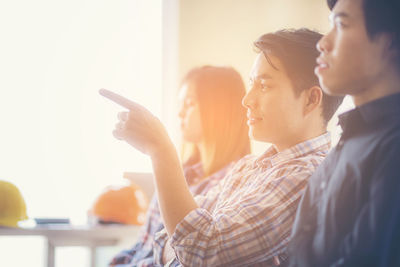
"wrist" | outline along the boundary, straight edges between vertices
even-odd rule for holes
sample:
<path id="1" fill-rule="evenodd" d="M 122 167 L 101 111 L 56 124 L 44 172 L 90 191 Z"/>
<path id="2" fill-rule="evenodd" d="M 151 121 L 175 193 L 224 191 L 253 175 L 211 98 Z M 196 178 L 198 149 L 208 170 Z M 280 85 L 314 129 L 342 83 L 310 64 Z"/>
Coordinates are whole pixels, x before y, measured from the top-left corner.
<path id="1" fill-rule="evenodd" d="M 173 155 L 177 153 L 173 144 L 170 140 L 166 140 L 165 142 L 159 143 L 154 146 L 149 152 L 149 154 L 152 160 L 164 159 L 169 158 Z"/>

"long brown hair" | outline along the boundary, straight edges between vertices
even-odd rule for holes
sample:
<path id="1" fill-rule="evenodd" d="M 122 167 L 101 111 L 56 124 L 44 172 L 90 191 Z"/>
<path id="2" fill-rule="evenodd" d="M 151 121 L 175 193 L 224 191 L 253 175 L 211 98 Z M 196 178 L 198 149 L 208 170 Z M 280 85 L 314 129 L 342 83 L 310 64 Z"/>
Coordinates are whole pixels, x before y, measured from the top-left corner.
<path id="1" fill-rule="evenodd" d="M 250 152 L 250 143 L 248 135 L 248 129 L 245 108 L 240 104 L 245 94 L 245 87 L 240 75 L 237 71 L 230 67 L 203 66 L 203 67 L 193 69 L 187 73 L 182 83 L 193 83 L 198 101 L 203 132 L 203 139 L 205 147 L 205 154 L 200 156 L 198 149 L 193 149 L 188 153 L 188 145 L 184 143 L 182 156 L 185 163 L 193 163 L 194 159 L 200 160 L 203 166 L 205 177 L 217 171 L 233 161 L 237 160 Z"/>

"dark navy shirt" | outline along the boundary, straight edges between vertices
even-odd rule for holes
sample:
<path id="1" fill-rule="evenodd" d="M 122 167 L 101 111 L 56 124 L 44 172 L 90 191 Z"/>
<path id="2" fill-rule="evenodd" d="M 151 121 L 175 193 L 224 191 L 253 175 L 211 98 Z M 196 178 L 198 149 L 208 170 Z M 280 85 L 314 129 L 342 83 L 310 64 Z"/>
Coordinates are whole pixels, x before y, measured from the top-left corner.
<path id="1" fill-rule="evenodd" d="M 342 115 L 339 122 L 344 131 L 338 144 L 332 151 L 310 179 L 308 186 L 299 206 L 292 232 L 292 239 L 289 249 L 291 266 L 400 266 L 400 94 L 395 94 L 363 105 Z"/>

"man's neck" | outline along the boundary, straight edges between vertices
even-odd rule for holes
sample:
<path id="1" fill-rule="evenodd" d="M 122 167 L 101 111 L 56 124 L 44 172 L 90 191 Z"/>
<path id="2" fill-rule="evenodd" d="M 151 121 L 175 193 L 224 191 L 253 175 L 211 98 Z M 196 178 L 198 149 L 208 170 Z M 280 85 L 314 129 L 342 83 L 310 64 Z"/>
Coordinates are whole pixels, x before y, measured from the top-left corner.
<path id="1" fill-rule="evenodd" d="M 368 87 L 361 92 L 352 96 L 355 106 L 360 106 L 367 103 L 396 93 L 400 93 L 400 76 L 398 70 L 393 69 L 388 71 L 377 80 Z"/>

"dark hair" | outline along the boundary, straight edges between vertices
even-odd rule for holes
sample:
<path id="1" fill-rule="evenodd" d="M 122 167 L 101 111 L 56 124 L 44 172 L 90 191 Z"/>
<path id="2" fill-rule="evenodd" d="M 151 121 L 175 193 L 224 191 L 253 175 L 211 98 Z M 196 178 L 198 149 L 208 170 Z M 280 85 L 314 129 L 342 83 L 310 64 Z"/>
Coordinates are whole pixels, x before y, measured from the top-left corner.
<path id="1" fill-rule="evenodd" d="M 395 62 L 399 71 L 400 71 L 400 5 L 400 1 L 396 0 L 362 0 L 362 6 L 365 22 L 366 30 L 368 35 L 371 40 L 378 35 L 382 33 L 386 33 L 390 35 L 391 39 L 391 48 L 396 51 L 396 57 Z M 327 0 L 328 6 L 332 10 L 338 0 Z"/>
<path id="2" fill-rule="evenodd" d="M 258 38 L 254 43 L 254 45 L 258 51 L 263 53 L 267 60 L 273 68 L 278 69 L 277 67 L 273 65 L 268 55 L 275 55 L 281 62 L 298 95 L 304 90 L 308 89 L 314 86 L 320 86 L 317 76 L 314 73 L 314 69 L 316 65 L 316 59 L 319 55 L 316 45 L 322 36 L 323 35 L 308 29 L 303 28 L 295 30 L 281 30 L 276 32 L 265 34 Z M 339 106 L 342 102 L 343 98 L 342 96 L 330 96 L 324 93 L 323 92 L 322 105 L 322 115 L 325 123 L 328 123 Z"/>

